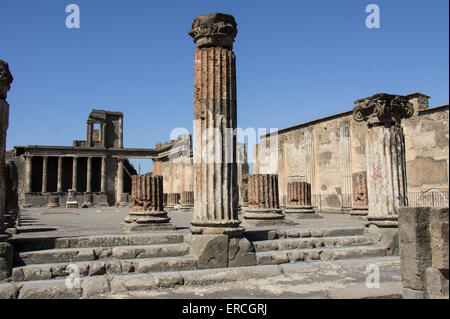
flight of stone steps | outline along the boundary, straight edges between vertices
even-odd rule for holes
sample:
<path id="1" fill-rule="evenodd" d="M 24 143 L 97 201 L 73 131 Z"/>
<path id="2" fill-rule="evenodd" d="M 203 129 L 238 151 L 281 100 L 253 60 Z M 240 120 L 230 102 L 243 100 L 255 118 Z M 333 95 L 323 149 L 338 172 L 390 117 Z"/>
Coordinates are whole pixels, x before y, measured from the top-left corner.
<path id="1" fill-rule="evenodd" d="M 387 249 L 376 247 L 364 234 L 364 228 L 350 228 L 306 229 L 285 229 L 265 231 L 250 231 L 246 233 L 247 238 L 253 242 L 256 252 L 257 265 L 246 267 L 199 270 L 196 258 L 190 254 L 190 247 L 185 241 L 185 233 L 179 231 L 63 238 L 49 239 L 21 239 L 15 241 L 16 255 L 11 281 L 3 290 L 11 289 L 11 296 L 18 298 L 46 298 L 87 297 L 90 291 L 102 291 L 106 294 L 129 289 L 146 290 L 161 287 L 195 284 L 199 282 L 211 283 L 232 280 L 236 275 L 230 276 L 228 271 L 238 270 L 240 281 L 243 273 L 261 278 L 280 273 L 269 267 L 310 262 L 325 262 L 342 259 L 357 260 L 370 259 L 387 256 Z M 75 264 L 84 288 L 77 295 L 71 290 L 67 290 L 65 281 Z M 2 285 L 0 285 L 0 297 L 2 294 Z"/>
<path id="2" fill-rule="evenodd" d="M 324 229 L 296 229 L 276 230 L 266 233 L 249 235 L 249 239 L 253 242 L 256 252 L 256 257 L 258 265 L 270 265 L 305 261 L 322 260 L 332 260 L 358 258 L 387 256 L 387 251 L 385 248 L 375 247 L 370 239 L 364 235 L 364 228 L 326 228 Z"/>

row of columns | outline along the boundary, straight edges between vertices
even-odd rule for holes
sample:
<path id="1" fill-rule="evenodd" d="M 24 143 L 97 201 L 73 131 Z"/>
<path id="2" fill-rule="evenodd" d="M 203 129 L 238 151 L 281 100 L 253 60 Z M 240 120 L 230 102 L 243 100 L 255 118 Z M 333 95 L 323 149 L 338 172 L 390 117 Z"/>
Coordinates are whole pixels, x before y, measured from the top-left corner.
<path id="1" fill-rule="evenodd" d="M 26 175 L 26 193 L 32 193 L 32 164 L 33 156 L 26 156 L 26 165 L 25 169 Z M 43 156 L 42 183 L 41 193 L 45 193 L 48 192 L 47 186 L 48 176 L 48 156 Z M 92 193 L 92 157 L 87 157 L 86 182 L 86 193 Z M 106 158 L 101 156 L 101 175 L 100 192 L 106 193 Z M 62 192 L 62 177 L 63 173 L 62 162 L 64 157 L 58 157 L 57 178 L 57 192 Z M 78 157 L 73 157 L 72 172 L 72 189 L 77 189 L 78 169 Z M 119 160 L 119 165 L 122 164 L 122 169 L 118 169 L 118 173 L 121 172 L 122 178 L 122 193 L 123 191 L 123 160 Z"/>

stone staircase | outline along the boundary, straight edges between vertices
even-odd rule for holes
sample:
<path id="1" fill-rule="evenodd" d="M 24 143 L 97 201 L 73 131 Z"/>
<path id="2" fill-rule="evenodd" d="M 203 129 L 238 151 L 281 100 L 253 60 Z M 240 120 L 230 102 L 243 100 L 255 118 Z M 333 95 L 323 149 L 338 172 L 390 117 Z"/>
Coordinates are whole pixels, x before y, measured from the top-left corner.
<path id="1" fill-rule="evenodd" d="M 255 247 L 257 266 L 199 270 L 197 259 L 190 254 L 190 246 L 185 241 L 185 233 L 179 231 L 78 237 L 47 239 L 17 239 L 14 243 L 16 251 L 15 264 L 10 282 L 0 286 L 0 297 L 7 292 L 14 298 L 82 298 L 95 297 L 96 292 L 108 296 L 118 291 L 125 292 L 129 289 L 146 291 L 161 287 L 170 287 L 200 283 L 211 284 L 215 282 L 232 281 L 234 277 L 244 280 L 241 274 L 248 274 L 250 280 L 253 274 L 259 278 L 268 277 L 285 273 L 284 268 L 273 269 L 264 267 L 275 267 L 325 262 L 342 259 L 353 260 L 364 263 L 374 259 L 387 257 L 387 250 L 373 245 L 372 241 L 364 235 L 363 227 L 337 227 L 318 229 L 289 229 L 249 231 L 245 234 Z M 83 287 L 78 291 L 67 289 L 65 281 L 75 264 Z M 230 271 L 239 274 L 230 276 Z"/>
<path id="2" fill-rule="evenodd" d="M 307 261 L 348 259 L 387 256 L 387 249 L 374 246 L 372 241 L 364 234 L 364 228 L 325 228 L 323 229 L 291 229 L 270 231 L 266 233 L 259 233 L 249 234 L 249 239 L 253 242 L 256 252 L 257 265 L 273 265 L 287 263 L 293 263 Z"/>
<path id="3" fill-rule="evenodd" d="M 20 247 L 28 249 L 33 248 L 30 242 L 19 243 L 19 250 L 16 254 L 15 262 L 17 266 L 13 268 L 12 281 L 17 282 L 66 278 L 68 274 L 68 265 L 77 265 L 80 277 L 118 274 L 189 270 L 196 269 L 197 265 L 196 259 L 189 255 L 189 245 L 185 243 L 183 234 L 175 232 L 166 233 L 142 234 L 95 236 L 55 239 L 53 249 L 25 251 L 20 252 Z"/>

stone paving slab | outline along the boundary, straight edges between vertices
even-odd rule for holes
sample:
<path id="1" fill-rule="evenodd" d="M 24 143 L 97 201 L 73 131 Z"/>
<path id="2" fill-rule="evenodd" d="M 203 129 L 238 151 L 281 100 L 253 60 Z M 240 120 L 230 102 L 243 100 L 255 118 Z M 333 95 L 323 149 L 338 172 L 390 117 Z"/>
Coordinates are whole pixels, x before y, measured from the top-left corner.
<path id="1" fill-rule="evenodd" d="M 110 234 L 123 234 L 124 232 L 119 226 L 132 208 L 124 207 L 120 207 L 90 208 L 69 209 L 65 208 L 23 208 L 21 214 L 22 226 L 18 228 L 18 234 L 13 235 L 13 238 L 34 238 L 80 236 Z M 345 214 L 329 214 L 321 213 L 322 219 L 309 219 L 295 220 L 295 225 L 281 228 L 287 230 L 295 228 L 360 228 L 364 226 L 364 222 L 362 219 Z M 171 219 L 171 223 L 176 226 L 179 231 L 184 232 L 188 232 L 193 215 L 192 211 L 186 212 L 171 211 L 168 215 Z M 264 230 L 264 228 L 249 228 L 246 230 Z M 242 214 L 238 218 L 243 219 Z"/>

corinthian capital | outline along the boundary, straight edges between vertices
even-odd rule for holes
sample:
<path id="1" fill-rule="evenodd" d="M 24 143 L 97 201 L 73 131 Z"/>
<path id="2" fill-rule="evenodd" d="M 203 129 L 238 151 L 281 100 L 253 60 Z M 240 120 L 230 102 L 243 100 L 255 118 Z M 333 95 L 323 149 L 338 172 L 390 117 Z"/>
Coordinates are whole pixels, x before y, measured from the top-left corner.
<path id="1" fill-rule="evenodd" d="M 355 101 L 355 107 L 353 110 L 353 116 L 356 121 L 366 121 L 370 124 L 381 123 L 400 123 L 403 118 L 407 118 L 412 116 L 414 112 L 413 106 L 407 97 L 399 95 L 392 95 L 384 93 L 380 93 L 369 97 Z"/>
<path id="2" fill-rule="evenodd" d="M 198 48 L 209 47 L 221 47 L 233 50 L 233 43 L 237 33 L 237 25 L 233 16 L 232 15 L 217 13 L 213 13 L 211 14 L 203 15 L 196 17 L 193 23 L 189 34 L 194 40 Z"/>
<path id="3" fill-rule="evenodd" d="M 7 95 L 8 90 L 9 91 L 11 83 L 12 83 L 13 79 L 9 69 L 8 63 L 0 59 L 0 99 L 6 99 Z"/>

